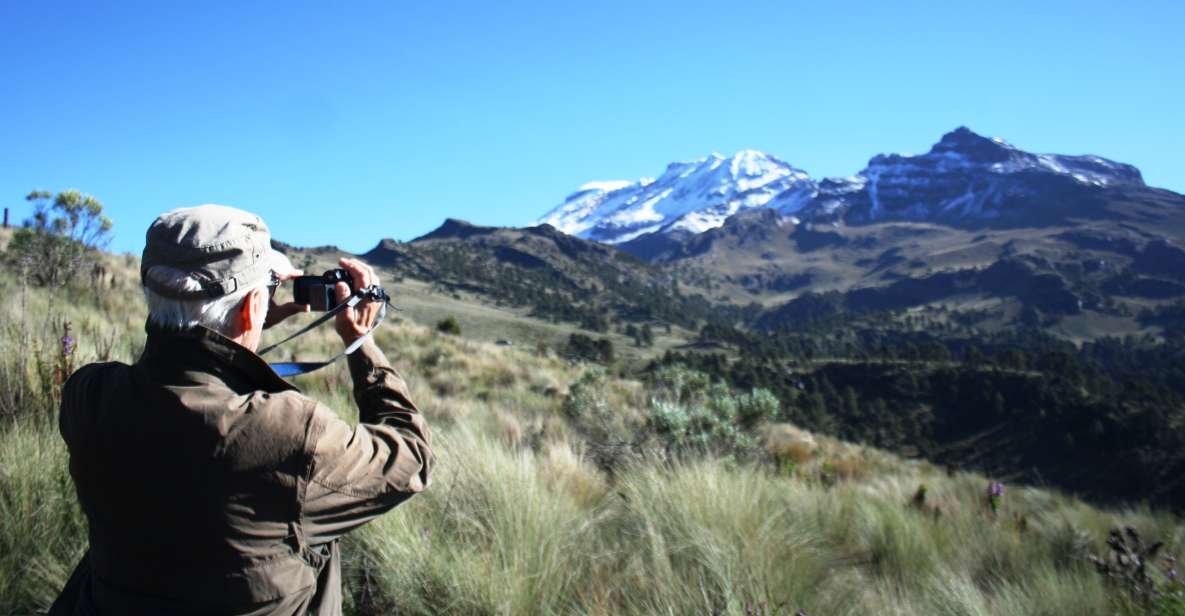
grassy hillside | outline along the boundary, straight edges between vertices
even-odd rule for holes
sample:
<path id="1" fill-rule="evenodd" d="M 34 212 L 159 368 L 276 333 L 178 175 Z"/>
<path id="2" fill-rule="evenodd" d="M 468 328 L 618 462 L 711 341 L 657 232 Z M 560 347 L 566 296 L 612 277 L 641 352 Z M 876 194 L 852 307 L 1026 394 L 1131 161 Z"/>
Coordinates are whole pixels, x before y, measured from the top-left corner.
<path id="1" fill-rule="evenodd" d="M 712 299 L 744 304 L 755 301 L 770 310 L 760 320 L 776 319 L 789 301 L 816 294 L 842 294 L 851 313 L 908 309 L 928 318 L 944 318 L 943 312 L 959 312 L 967 323 L 987 332 L 1005 330 L 1025 321 L 1039 321 L 1044 330 L 1077 342 L 1109 336 L 1159 334 L 1160 328 L 1138 317 L 1142 311 L 1160 307 L 1185 296 L 1185 252 L 1180 248 L 1185 232 L 1185 202 L 1179 196 L 1160 202 L 1113 202 L 1111 216 L 1016 228 L 962 228 L 930 223 L 894 222 L 860 225 L 800 224 L 771 210 L 757 209 L 730 218 L 723 226 L 697 235 L 672 236 L 661 241 L 645 236 L 620 247 L 662 266 L 668 273 L 705 290 Z M 982 273 L 1001 266 L 1020 276 L 983 280 Z"/>
<path id="2" fill-rule="evenodd" d="M 482 286 L 456 272 L 439 269 L 432 256 L 436 251 L 451 250 L 460 242 L 439 238 L 425 241 L 438 243 L 427 250 L 419 243 L 412 245 L 384 241 L 378 248 L 361 257 L 383 271 L 398 311 L 394 316 L 430 327 L 451 316 L 459 322 L 463 338 L 494 343 L 499 341 L 531 350 L 541 346 L 562 351 L 573 333 L 611 341 L 617 357 L 634 367 L 669 350 L 682 348 L 695 337 L 695 332 L 678 325 L 653 321 L 655 335 L 653 345 L 641 347 L 624 332 L 621 320 L 611 326 L 605 316 L 617 316 L 611 309 L 596 313 L 605 320 L 603 330 L 581 327 L 579 319 L 561 319 L 539 311 L 532 302 L 518 303 L 511 296 L 500 296 L 496 290 Z M 354 256 L 332 247 L 306 248 L 280 245 L 293 263 L 310 274 L 317 274 L 337 266 L 337 260 L 343 256 Z M 495 237 L 491 241 L 497 246 L 508 236 L 519 237 L 518 231 L 472 227 Z M 489 252 L 488 247 L 463 247 L 475 261 Z M 503 290 L 529 288 L 533 282 L 528 277 Z M 590 304 L 577 300 L 572 301 L 583 310 Z M 608 249 L 600 246 L 596 255 L 603 256 Z M 576 267 L 560 258 L 560 266 Z M 551 236 L 545 234 L 542 241 L 545 245 Z M 598 246 L 584 241 L 581 245 Z M 515 267 L 503 264 L 503 268 Z"/>
<path id="3" fill-rule="evenodd" d="M 439 314 L 464 310 L 472 332 L 515 321 L 512 311 L 482 308 L 453 298 L 406 286 L 404 319 L 379 331 L 378 341 L 409 381 L 413 396 L 431 422 L 440 462 L 430 490 L 350 537 L 343 550 L 347 563 L 347 609 L 354 614 L 797 614 L 1089 614 L 1138 613 L 1119 586 L 1107 585 L 1087 557 L 1105 554 L 1108 530 L 1132 526 L 1144 539 L 1166 541 L 1165 555 L 1185 553 L 1185 523 L 1171 515 L 1141 507 L 1103 511 L 1051 490 L 1009 485 L 994 513 L 985 494 L 990 479 L 769 423 L 769 393 L 733 390 L 692 371 L 673 367 L 640 379 L 622 378 L 598 366 L 569 362 L 527 343 L 502 348 L 487 341 L 503 331 L 475 334 L 481 341 L 438 333 L 429 325 Z M 85 546 L 85 530 L 67 474 L 65 453 L 54 424 L 57 386 L 71 366 L 107 357 L 131 362 L 142 346 L 143 303 L 136 286 L 134 259 L 111 257 L 103 280 L 86 280 L 54 292 L 23 287 L 7 269 L 0 274 L 0 613 L 28 614 L 45 609 Z M 354 416 L 344 365 L 295 380 L 300 387 L 349 418 Z M 321 357 L 337 346 L 328 327 L 285 352 L 290 356 Z M 65 356 L 59 341 L 65 322 L 71 323 L 78 349 Z"/>
<path id="4" fill-rule="evenodd" d="M 362 256 L 368 261 L 391 270 L 399 276 L 425 280 L 444 290 L 479 294 L 495 302 L 528 309 L 533 316 L 554 321 L 565 321 L 599 333 L 608 330 L 611 322 L 664 323 L 695 328 L 699 322 L 717 318 L 725 310 L 736 306 L 712 305 L 698 293 L 684 293 L 679 280 L 666 271 L 606 245 L 569 236 L 545 225 L 520 229 L 477 226 L 451 219 L 433 232 L 405 244 L 386 240 Z"/>

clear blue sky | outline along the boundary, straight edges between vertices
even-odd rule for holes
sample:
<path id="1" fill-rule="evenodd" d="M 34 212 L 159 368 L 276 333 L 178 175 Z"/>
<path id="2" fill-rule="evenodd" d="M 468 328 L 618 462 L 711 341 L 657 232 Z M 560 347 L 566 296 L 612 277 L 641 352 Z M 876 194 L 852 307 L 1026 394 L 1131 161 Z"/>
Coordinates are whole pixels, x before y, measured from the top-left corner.
<path id="1" fill-rule="evenodd" d="M 1092 153 L 1138 165 L 1149 184 L 1185 191 L 1185 2 L 793 2 L 395 2 L 142 2 L 10 2 L 0 4 L 0 202 L 25 216 L 28 190 L 79 188 L 104 200 L 116 225 L 115 250 L 139 252 L 147 224 L 162 210 L 206 202 L 234 205 L 263 214 L 279 239 L 303 245 L 331 243 L 362 252 L 383 237 L 411 239 L 452 216 L 483 224 L 524 225 L 588 180 L 657 176 L 668 162 L 749 148 L 765 150 L 817 176 L 854 174 L 877 152 L 923 152 L 945 132 L 961 124 L 1037 152 Z"/>

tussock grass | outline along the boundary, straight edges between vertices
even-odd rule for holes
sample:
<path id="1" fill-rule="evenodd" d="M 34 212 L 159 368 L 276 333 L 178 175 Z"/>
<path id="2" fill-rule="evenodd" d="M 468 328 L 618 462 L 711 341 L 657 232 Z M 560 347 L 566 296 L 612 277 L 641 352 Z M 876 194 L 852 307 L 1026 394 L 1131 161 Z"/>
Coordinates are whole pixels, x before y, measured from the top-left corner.
<path id="1" fill-rule="evenodd" d="M 641 383 L 521 347 L 506 348 L 435 332 L 430 325 L 403 320 L 381 328 L 377 341 L 408 380 L 413 397 L 432 424 L 439 464 L 430 489 L 346 539 L 347 608 L 355 614 L 790 614 L 969 614 L 1051 615 L 1110 614 L 1120 609 L 1084 556 L 1102 552 L 1107 530 L 1130 525 L 1179 556 L 1185 549 L 1185 525 L 1171 515 L 1141 507 L 1106 512 L 1054 491 L 1010 485 L 1000 513 L 992 514 L 985 505 L 986 477 L 936 467 L 786 426 L 756 426 L 748 456 L 715 456 L 709 449 L 683 456 L 634 457 L 606 467 L 604 442 L 650 426 L 655 400 L 687 410 L 692 404 Z M 56 294 L 29 289 L 23 307 L 15 280 L 0 271 L 0 542 L 0 613 L 30 613 L 48 606 L 85 547 L 86 526 L 75 502 L 55 421 L 55 365 L 62 321 L 72 321 L 79 343 L 76 364 L 107 358 L 130 362 L 142 346 L 144 308 L 131 282 L 134 262 L 112 283 L 132 290 L 103 296 L 86 284 Z M 351 420 L 355 418 L 346 366 L 339 365 L 296 380 L 301 388 Z M 279 352 L 278 359 L 328 357 L 339 345 L 328 327 Z M 273 339 L 300 325 L 292 323 L 266 335 Z"/>
<path id="2" fill-rule="evenodd" d="M 23 611 L 47 605 L 61 588 L 84 550 L 86 526 L 76 502 L 68 474 L 64 449 L 50 423 L 40 420 L 6 424 L 0 436 L 0 610 Z"/>

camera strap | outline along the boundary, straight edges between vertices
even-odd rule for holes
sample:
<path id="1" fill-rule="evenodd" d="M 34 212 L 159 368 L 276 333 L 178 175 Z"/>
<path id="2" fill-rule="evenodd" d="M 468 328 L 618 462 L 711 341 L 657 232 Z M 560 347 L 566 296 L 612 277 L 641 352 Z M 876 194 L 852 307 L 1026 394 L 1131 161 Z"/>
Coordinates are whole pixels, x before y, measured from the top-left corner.
<path id="1" fill-rule="evenodd" d="M 284 362 L 270 363 L 271 368 L 281 377 L 295 376 L 312 372 L 331 364 L 354 352 L 367 340 L 383 321 L 390 303 L 390 298 L 381 287 L 375 285 L 356 290 L 344 301 L 320 316 L 311 323 L 280 341 L 264 348 L 256 353 L 261 356 L 270 352 L 279 346 L 292 340 L 314 329 L 348 308 L 353 307 L 364 301 L 381 301 L 380 311 L 371 327 L 342 352 L 330 359 L 318 362 Z"/>

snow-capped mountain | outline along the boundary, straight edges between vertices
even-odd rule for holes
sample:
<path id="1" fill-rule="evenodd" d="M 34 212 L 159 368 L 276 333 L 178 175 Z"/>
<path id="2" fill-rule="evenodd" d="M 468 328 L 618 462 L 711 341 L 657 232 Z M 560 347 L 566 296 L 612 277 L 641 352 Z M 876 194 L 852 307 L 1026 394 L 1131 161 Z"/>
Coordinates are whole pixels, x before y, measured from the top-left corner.
<path id="1" fill-rule="evenodd" d="M 1094 156 L 1072 156 L 1027 153 L 999 139 L 989 139 L 962 127 L 943 136 L 927 153 L 919 155 L 888 154 L 874 156 L 865 169 L 850 177 L 813 180 L 807 173 L 765 153 L 747 149 L 729 158 L 714 154 L 695 161 L 672 163 L 658 179 L 588 183 L 539 220 L 569 234 L 609 243 L 627 242 L 645 234 L 679 232 L 698 233 L 721 226 L 729 216 L 748 208 L 769 208 L 805 221 L 864 223 L 892 220 L 908 220 L 974 224 L 1021 222 L 1027 217 L 1064 216 L 1096 190 L 1145 186 L 1137 168 Z"/>
<path id="2" fill-rule="evenodd" d="M 800 214 L 805 219 L 841 219 L 850 223 L 864 223 L 888 220 L 907 220 L 981 224 L 995 221 L 1017 223 L 1040 220 L 1078 206 L 1098 189 L 1144 186 L 1140 173 L 1135 167 L 1094 156 L 1072 156 L 1030 153 L 1020 150 L 1000 139 L 982 137 L 963 126 L 943 136 L 929 152 L 919 155 L 888 154 L 873 157 L 866 168 L 831 195 L 821 195 Z"/>
<path id="3" fill-rule="evenodd" d="M 770 205 L 776 196 L 779 200 L 776 207 L 794 210 L 807 204 L 816 191 L 816 185 L 805 172 L 762 152 L 746 150 L 728 158 L 715 154 L 693 161 L 672 163 L 658 179 L 643 179 L 632 182 L 595 182 L 584 185 L 561 204 L 539 220 L 569 234 L 609 243 L 619 243 L 650 232 L 682 230 L 696 233 L 722 225 L 724 220 L 739 210 Z"/>

